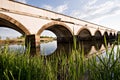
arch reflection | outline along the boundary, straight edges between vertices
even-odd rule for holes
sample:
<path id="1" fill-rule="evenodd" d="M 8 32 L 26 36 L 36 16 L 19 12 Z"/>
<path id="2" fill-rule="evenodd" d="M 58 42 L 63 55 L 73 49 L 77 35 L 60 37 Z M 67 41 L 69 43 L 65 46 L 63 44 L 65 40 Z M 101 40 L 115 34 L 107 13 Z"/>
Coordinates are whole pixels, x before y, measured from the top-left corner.
<path id="1" fill-rule="evenodd" d="M 57 43 L 57 41 L 54 41 L 52 42 L 53 44 L 49 45 L 49 46 L 51 46 L 51 45 L 55 45 L 55 42 L 58 44 L 56 46 L 53 46 L 54 48 L 51 47 L 48 47 L 47 43 L 46 45 L 44 45 L 44 46 L 46 46 L 46 48 L 45 47 L 43 48 L 43 44 L 41 45 L 41 49 L 40 48 L 42 55 L 44 55 L 44 56 L 61 56 L 61 55 L 66 55 L 66 56 L 69 56 L 72 53 L 72 50 L 73 50 L 73 43 Z M 81 41 L 81 42 L 79 42 L 77 44 L 79 44 L 76 46 L 78 51 L 79 50 L 80 52 L 83 51 L 84 54 L 86 55 L 89 54 L 90 51 L 91 51 L 92 44 L 90 42 L 87 42 L 87 41 Z M 50 51 L 50 48 L 52 48 L 52 51 Z M 46 50 L 45 49 L 46 49 Z M 44 54 L 43 54 L 44 53 Z"/>
<path id="2" fill-rule="evenodd" d="M 40 44 L 40 54 L 42 54 L 44 56 L 57 56 L 55 57 L 59 56 L 57 57 L 62 56 L 68 56 L 72 54 L 72 52 L 74 44 L 72 43 L 60 43 L 56 41 L 51 41 L 53 42 L 44 43 Z M 101 48 L 105 50 L 105 46 L 108 46 L 113 44 L 113 42 L 108 42 L 107 40 L 105 44 L 105 41 L 97 40 L 93 40 L 91 41 L 78 41 L 76 47 L 76 48 L 79 52 L 79 53 L 83 52 L 85 56 L 86 55 L 87 55 L 93 52 L 101 51 Z M 94 47 L 94 51 L 92 51 L 92 47 Z"/>
<path id="3" fill-rule="evenodd" d="M 55 51 L 57 48 L 57 42 L 55 41 L 51 41 L 53 42 L 41 43 L 40 46 L 40 54 L 43 55 L 50 55 L 55 52 Z"/>
<path id="4" fill-rule="evenodd" d="M 84 54 L 85 55 L 89 54 L 90 50 L 91 52 L 92 44 L 88 41 L 80 41 L 79 44 L 78 49 L 82 50 Z"/>
<path id="5" fill-rule="evenodd" d="M 96 51 L 100 50 L 103 43 L 102 41 L 98 41 L 94 42 L 93 46 L 95 47 Z"/>

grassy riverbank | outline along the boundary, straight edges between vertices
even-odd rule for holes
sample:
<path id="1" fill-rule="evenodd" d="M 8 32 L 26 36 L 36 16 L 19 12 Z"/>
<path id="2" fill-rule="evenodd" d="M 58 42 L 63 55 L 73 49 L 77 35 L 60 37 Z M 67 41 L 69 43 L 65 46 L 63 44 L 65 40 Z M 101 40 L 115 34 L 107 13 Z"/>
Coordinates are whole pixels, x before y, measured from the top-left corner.
<path id="1" fill-rule="evenodd" d="M 8 39 L 4 40 L 0 40 L 0 44 L 11 44 L 20 43 L 24 43 L 25 39 L 12 39 L 6 40 Z"/>
<path id="2" fill-rule="evenodd" d="M 114 50 L 115 46 L 110 50 L 109 51 L 107 47 L 106 50 L 106 55 L 102 56 L 103 55 L 96 56 L 98 57 L 94 56 L 92 58 L 86 59 L 84 56 L 84 50 L 80 48 L 79 50 L 76 50 L 76 43 L 74 43 L 75 45 L 73 46 L 72 53 L 68 57 L 64 50 L 61 50 L 61 51 L 57 53 L 57 55 L 51 57 L 43 56 L 33 56 L 35 57 L 30 56 L 29 51 L 31 50 L 27 49 L 26 48 L 26 52 L 21 54 L 19 50 L 13 51 L 9 51 L 8 47 L 6 46 L 0 50 L 0 80 L 120 80 L 120 50 L 118 45 L 115 51 Z M 63 54 L 65 55 L 60 55 Z"/>

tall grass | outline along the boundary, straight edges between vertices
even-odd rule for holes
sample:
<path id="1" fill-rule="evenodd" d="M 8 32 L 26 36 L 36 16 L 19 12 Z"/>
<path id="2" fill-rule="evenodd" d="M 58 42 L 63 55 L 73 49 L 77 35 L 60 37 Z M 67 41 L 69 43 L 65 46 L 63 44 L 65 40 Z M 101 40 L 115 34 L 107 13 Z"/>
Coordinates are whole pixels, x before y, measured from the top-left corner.
<path id="1" fill-rule="evenodd" d="M 120 50 L 119 45 L 118 43 L 116 47 L 115 43 L 117 42 L 115 42 L 112 47 L 112 48 L 109 49 L 106 44 L 106 51 L 105 55 L 97 55 L 97 57 L 95 56 L 96 57 L 92 57 L 92 59 L 89 59 L 87 65 L 88 63 L 88 68 L 89 76 L 90 80 L 120 80 L 120 74 L 119 76 L 120 72 Z M 105 38 L 105 44 L 107 43 Z M 117 49 L 113 49 L 115 48 L 117 47 Z"/>
<path id="2" fill-rule="evenodd" d="M 102 56 L 102 55 L 95 57 L 97 56 L 92 57 L 87 60 L 86 59 L 84 55 L 84 49 L 82 48 L 76 49 L 76 44 L 74 41 L 75 45 L 73 45 L 72 53 L 69 55 L 66 54 L 64 50 L 57 52 L 57 55 L 51 57 L 43 56 L 30 56 L 30 52 L 29 47 L 24 54 L 20 54 L 20 52 L 18 51 L 10 51 L 8 50 L 8 46 L 6 46 L 0 50 L 0 80 L 120 80 L 120 51 L 119 46 L 117 46 L 117 50 L 115 51 L 114 52 L 115 44 L 113 46 L 110 51 L 107 47 L 106 52 L 106 56 Z M 106 41 L 105 42 L 106 44 Z"/>
<path id="3" fill-rule="evenodd" d="M 8 46 L 6 46 L 0 50 L 0 80 L 78 80 L 83 78 L 86 68 L 85 69 L 84 57 L 84 53 L 81 51 L 76 50 L 76 45 L 74 45 L 74 49 L 72 49 L 72 55 L 71 53 L 68 57 L 64 50 L 61 51 L 56 54 L 58 54 L 57 58 L 56 56 L 49 57 L 45 56 L 30 56 L 30 47 L 28 47 L 28 48 L 24 54 L 20 54 L 20 52 L 18 51 L 9 51 Z M 66 55 L 63 55 L 64 54 Z"/>
<path id="4" fill-rule="evenodd" d="M 46 73 L 48 72 L 47 67 L 49 66 L 45 65 L 47 66 L 44 65 L 44 60 L 41 58 L 37 56 L 33 57 L 30 57 L 27 53 L 26 55 L 24 54 L 20 54 L 17 52 L 8 52 L 7 48 L 5 46 L 5 50 L 4 48 L 3 52 L 0 53 L 0 80 L 34 80 L 43 79 L 45 80 L 53 78 L 48 76 L 50 76 L 50 75 Z"/>

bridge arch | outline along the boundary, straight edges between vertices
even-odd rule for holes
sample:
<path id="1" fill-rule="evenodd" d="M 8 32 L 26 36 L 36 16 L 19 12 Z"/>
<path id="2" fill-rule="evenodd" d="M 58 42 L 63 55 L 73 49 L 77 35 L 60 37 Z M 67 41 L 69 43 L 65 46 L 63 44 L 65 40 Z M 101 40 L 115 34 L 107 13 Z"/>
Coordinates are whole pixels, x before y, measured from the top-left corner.
<path id="1" fill-rule="evenodd" d="M 90 30 L 86 28 L 81 28 L 78 32 L 77 34 L 80 41 L 81 40 L 86 40 L 91 39 L 91 35 L 92 37 Z"/>
<path id="2" fill-rule="evenodd" d="M 99 30 L 96 30 L 94 34 L 94 36 L 98 37 L 103 35 L 101 33 Z"/>
<path id="3" fill-rule="evenodd" d="M 109 36 L 107 31 L 105 31 L 103 36 Z"/>
<path id="4" fill-rule="evenodd" d="M 71 41 L 68 39 L 72 39 L 72 34 L 73 36 L 72 30 L 65 24 L 61 22 L 54 21 L 46 24 L 41 28 L 40 29 L 37 33 L 37 35 L 39 35 L 45 30 L 49 30 L 53 32 L 57 37 L 58 42 L 62 42 Z"/>
<path id="5" fill-rule="evenodd" d="M 107 37 L 105 38 L 108 39 L 109 37 L 108 33 L 109 32 L 105 31 L 103 36 Z"/>
<path id="6" fill-rule="evenodd" d="M 114 35 L 115 36 L 116 36 L 115 32 Z"/>
<path id="7" fill-rule="evenodd" d="M 113 35 L 110 31 L 109 37 L 112 37 Z"/>
<path id="8" fill-rule="evenodd" d="M 96 30 L 94 34 L 95 39 L 101 39 L 102 37 L 102 35 L 100 31 L 98 30 Z"/>
<path id="9" fill-rule="evenodd" d="M 0 13 L 0 27 L 7 27 L 15 30 L 19 32 L 24 35 L 29 35 L 31 33 L 24 27 L 26 26 L 24 26 L 19 22 L 16 20 L 5 14 Z"/>
<path id="10" fill-rule="evenodd" d="M 115 39 L 115 33 L 110 32 L 109 38 L 110 40 Z"/>

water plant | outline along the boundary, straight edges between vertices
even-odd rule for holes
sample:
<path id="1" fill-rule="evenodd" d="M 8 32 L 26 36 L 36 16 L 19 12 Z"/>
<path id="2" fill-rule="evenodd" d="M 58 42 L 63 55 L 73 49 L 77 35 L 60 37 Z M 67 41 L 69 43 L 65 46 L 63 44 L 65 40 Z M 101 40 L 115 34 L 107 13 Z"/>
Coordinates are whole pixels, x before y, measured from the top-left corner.
<path id="1" fill-rule="evenodd" d="M 7 44 L 4 48 L 0 48 L 0 80 L 119 80 L 120 78 L 120 49 L 118 44 L 116 48 L 116 46 L 115 43 L 111 49 L 107 47 L 106 48 L 106 55 L 100 55 L 94 56 L 91 58 L 86 59 L 86 58 L 84 55 L 84 50 L 81 46 L 78 50 L 76 46 L 76 42 L 74 42 L 75 44 L 73 47 L 71 54 L 67 53 L 64 50 L 64 49 L 61 50 L 56 53 L 53 53 L 56 55 L 50 56 L 44 56 L 40 55 L 30 56 L 30 47 L 27 48 L 25 52 L 21 54 L 19 50 L 13 51 L 9 51 Z M 105 40 L 105 44 L 107 43 Z"/>
<path id="2" fill-rule="evenodd" d="M 84 61 L 84 57 L 83 54 L 79 54 L 82 53 L 74 49 L 72 51 L 72 55 L 71 53 L 68 57 L 67 53 L 63 52 L 65 51 L 63 50 L 56 54 L 59 54 L 51 57 L 43 56 L 30 56 L 29 51 L 30 53 L 29 47 L 24 54 L 22 54 L 18 51 L 9 51 L 8 46 L 3 47 L 5 48 L 1 48 L 0 53 L 0 80 L 42 80 L 68 80 L 73 79 L 71 80 L 78 79 L 82 78 L 83 75 L 82 74 L 84 73 L 85 69 L 83 61 Z"/>
<path id="3" fill-rule="evenodd" d="M 116 46 L 115 42 L 116 43 L 115 41 L 112 47 L 113 48 L 108 48 L 106 44 L 106 51 L 104 55 L 97 55 L 97 57 L 95 56 L 91 58 L 93 59 L 89 59 L 87 65 L 88 63 L 88 68 L 89 76 L 90 80 L 120 80 L 120 74 L 119 76 L 120 72 L 120 49 L 118 43 Z M 107 43 L 105 38 L 105 44 Z"/>

